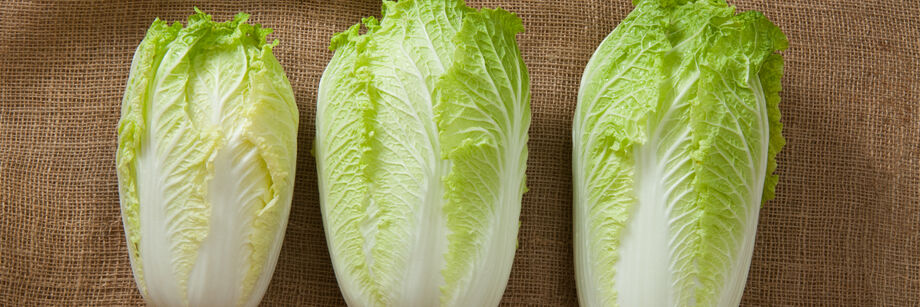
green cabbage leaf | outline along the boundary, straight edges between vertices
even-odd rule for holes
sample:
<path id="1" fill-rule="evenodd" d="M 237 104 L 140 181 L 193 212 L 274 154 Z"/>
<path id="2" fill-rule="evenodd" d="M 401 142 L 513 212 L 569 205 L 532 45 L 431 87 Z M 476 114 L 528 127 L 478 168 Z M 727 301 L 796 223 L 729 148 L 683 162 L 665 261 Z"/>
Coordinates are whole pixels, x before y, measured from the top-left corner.
<path id="1" fill-rule="evenodd" d="M 315 148 L 322 211 L 328 247 L 338 282 L 346 301 L 353 306 L 495 306 L 500 301 L 508 278 L 516 246 L 521 199 L 525 190 L 526 144 L 530 120 L 528 75 L 514 37 L 524 29 L 518 17 L 501 9 L 471 10 L 462 1 L 407 0 L 397 2 L 383 1 L 383 19 L 369 18 L 332 38 L 334 54 L 323 75 L 318 90 Z"/>
<path id="2" fill-rule="evenodd" d="M 636 7 L 600 45 L 586 67 L 578 97 L 578 104 L 573 125 L 574 223 L 575 259 L 579 299 L 583 306 L 738 306 L 741 298 L 751 259 L 759 211 L 763 202 L 772 199 L 777 182 L 775 157 L 785 142 L 781 134 L 779 105 L 783 59 L 776 51 L 785 49 L 788 43 L 783 33 L 760 13 L 751 11 L 738 14 L 722 0 L 635 0 Z"/>
<path id="3" fill-rule="evenodd" d="M 241 13 L 230 21 L 219 24 L 200 11 L 188 19 L 188 27 L 155 20 L 135 53 L 124 97 L 118 129 L 117 171 L 123 221 L 135 280 L 146 301 L 155 306 L 254 306 L 258 304 L 271 278 L 284 234 L 291 201 L 295 171 L 298 112 L 291 87 L 272 51 L 274 44 L 265 41 L 271 30 L 246 23 L 248 15 Z"/>

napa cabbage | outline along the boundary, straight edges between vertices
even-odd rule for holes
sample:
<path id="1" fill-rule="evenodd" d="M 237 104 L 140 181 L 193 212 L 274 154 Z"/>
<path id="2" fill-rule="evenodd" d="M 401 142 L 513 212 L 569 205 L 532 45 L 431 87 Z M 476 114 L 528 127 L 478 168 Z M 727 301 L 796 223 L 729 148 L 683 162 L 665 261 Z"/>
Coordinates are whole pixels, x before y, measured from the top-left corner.
<path id="1" fill-rule="evenodd" d="M 219 24 L 200 11 L 188 18 L 188 27 L 155 20 L 135 52 L 123 101 L 118 129 L 118 148 L 116 158 L 121 207 L 129 254 L 136 282 L 146 302 L 154 306 L 256 306 L 268 285 L 278 257 L 290 207 L 295 171 L 298 112 L 291 87 L 272 51 L 277 42 L 269 43 L 265 38 L 272 30 L 245 23 L 249 15 L 241 13 L 230 21 Z"/>
<path id="2" fill-rule="evenodd" d="M 575 261 L 579 299 L 583 306 L 737 306 L 740 302 L 751 259 L 761 203 L 773 198 L 777 182 L 775 157 L 783 144 L 779 107 L 783 59 L 777 52 L 788 47 L 784 34 L 759 12 L 750 11 L 738 14 L 722 0 L 643 0 L 604 40 L 589 61 L 583 75 L 573 127 L 574 220 Z"/>
<path id="3" fill-rule="evenodd" d="M 332 38 L 331 48 L 335 52 L 320 81 L 317 100 L 315 149 L 321 206 L 328 247 L 340 289 L 347 303 L 353 306 L 497 306 L 504 292 L 515 252 L 522 194 L 525 190 L 526 145 L 530 116 L 529 78 L 514 37 L 524 29 L 518 16 L 500 9 L 473 10 L 458 0 L 408 0 L 383 2 L 383 19 L 368 18 Z"/>

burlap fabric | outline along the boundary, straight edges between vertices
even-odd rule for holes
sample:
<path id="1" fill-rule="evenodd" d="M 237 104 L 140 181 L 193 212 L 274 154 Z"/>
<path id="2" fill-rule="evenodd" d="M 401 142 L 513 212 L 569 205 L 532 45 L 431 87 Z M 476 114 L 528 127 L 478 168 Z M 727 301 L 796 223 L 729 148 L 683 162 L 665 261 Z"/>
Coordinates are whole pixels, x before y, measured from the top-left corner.
<path id="1" fill-rule="evenodd" d="M 920 306 L 920 1 L 797 1 L 739 0 L 730 2 L 745 10 L 760 9 L 790 37 L 781 107 L 787 145 L 779 155 L 777 198 L 763 207 L 744 305 L 754 306 L 815 305 L 877 305 Z M 184 21 L 192 12 L 193 3 L 82 1 L 54 2 L 0 0 L 0 305 L 134 305 L 142 302 L 132 279 L 120 218 L 114 161 L 119 108 L 133 52 L 155 17 Z M 628 0 L 609 1 L 472 1 L 471 6 L 500 6 L 520 14 L 527 29 L 518 39 L 532 78 L 533 125 L 530 131 L 528 185 L 521 214 L 520 244 L 504 300 L 509 305 L 573 306 L 577 304 L 572 263 L 570 129 L 578 85 L 585 64 L 598 44 L 632 8 Z M 264 298 L 264 305 L 343 305 L 327 253 L 318 204 L 314 162 L 309 152 L 313 138 L 316 88 L 323 69 L 332 54 L 326 49 L 331 35 L 369 15 L 379 15 L 380 6 L 377 0 L 261 3 L 194 3 L 222 21 L 239 11 L 251 12 L 253 21 L 275 29 L 273 36 L 282 42 L 275 50 L 294 88 L 301 113 L 296 189 L 285 242 L 272 284 Z"/>

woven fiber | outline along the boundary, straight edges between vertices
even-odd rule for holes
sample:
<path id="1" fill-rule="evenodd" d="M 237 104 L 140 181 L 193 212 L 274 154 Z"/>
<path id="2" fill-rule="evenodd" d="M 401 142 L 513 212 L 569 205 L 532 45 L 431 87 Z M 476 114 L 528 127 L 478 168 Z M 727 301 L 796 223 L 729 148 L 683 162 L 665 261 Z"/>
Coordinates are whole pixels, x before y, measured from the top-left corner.
<path id="1" fill-rule="evenodd" d="M 251 21 L 276 29 L 270 37 L 281 41 L 275 52 L 291 81 L 301 113 L 296 188 L 286 237 L 273 281 L 264 299 L 264 305 L 343 305 L 326 248 L 319 207 L 314 160 L 309 152 L 313 140 L 316 89 L 322 72 L 332 54 L 327 48 L 330 36 L 367 16 L 380 15 L 379 1 L 284 1 L 276 3 L 190 3 L 171 1 L 32 1 L 0 0 L 0 305 L 133 305 L 143 303 L 132 278 L 120 215 L 115 167 L 116 122 L 133 52 L 154 18 L 184 21 L 196 5 L 222 22 L 241 10 L 252 14 Z M 787 145 L 779 155 L 777 198 L 763 207 L 743 306 L 830 305 L 920 306 L 920 2 L 913 0 L 866 1 L 732 0 L 742 10 L 760 10 L 785 31 L 792 45 L 784 54 L 786 63 L 781 106 Z M 524 195 L 518 250 L 503 302 L 510 305 L 576 306 L 572 250 L 571 123 L 583 67 L 599 43 L 633 7 L 629 1 L 470 1 L 471 7 L 503 7 L 522 16 L 527 31 L 519 36 L 520 47 L 531 72 L 533 119 L 527 175 L 530 191 Z"/>

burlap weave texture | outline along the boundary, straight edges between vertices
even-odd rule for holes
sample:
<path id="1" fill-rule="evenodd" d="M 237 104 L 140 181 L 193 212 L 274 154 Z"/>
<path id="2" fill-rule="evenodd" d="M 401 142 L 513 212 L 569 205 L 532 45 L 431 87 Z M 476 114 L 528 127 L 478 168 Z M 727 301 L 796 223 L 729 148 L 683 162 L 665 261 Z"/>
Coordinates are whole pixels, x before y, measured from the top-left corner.
<path id="1" fill-rule="evenodd" d="M 283 250 L 263 305 L 343 306 L 326 248 L 318 202 L 314 162 L 309 152 L 312 143 L 317 83 L 332 53 L 326 49 L 330 36 L 367 16 L 380 15 L 378 0 L 197 3 L 173 1 L 1 1 L 0 6 L 0 305 L 132 305 L 142 303 L 132 277 L 120 218 L 114 163 L 119 108 L 133 52 L 154 18 L 184 21 L 195 5 L 222 21 L 241 10 L 252 14 L 251 20 L 276 30 L 270 37 L 281 41 L 275 52 L 290 79 L 301 112 L 296 190 Z M 920 306 L 920 2 L 912 0 L 874 1 L 734 0 L 739 9 L 762 11 L 789 36 L 781 106 L 787 145 L 779 155 L 777 198 L 762 208 L 755 250 L 743 306 L 828 305 Z M 580 78 L 586 62 L 600 42 L 632 8 L 630 1 L 470 1 L 471 7 L 501 7 L 520 14 L 527 30 L 518 39 L 531 74 L 533 119 L 527 175 L 530 190 L 524 197 L 517 255 L 503 303 L 511 305 L 573 306 L 577 304 L 572 260 L 571 205 L 571 123 Z"/>

